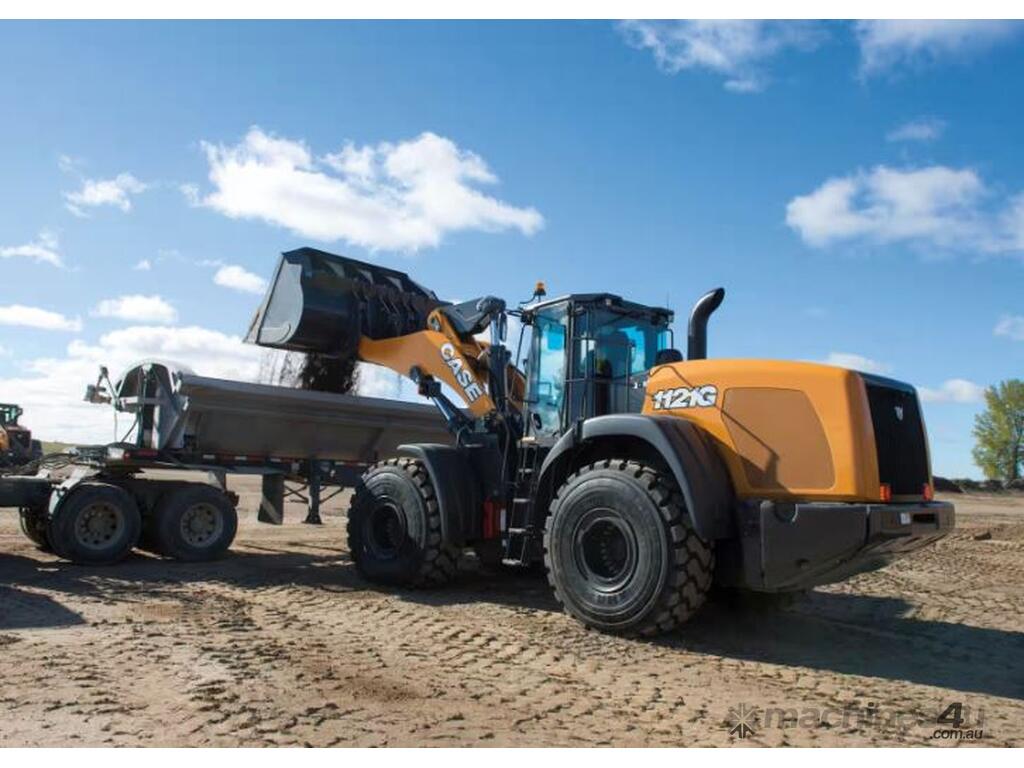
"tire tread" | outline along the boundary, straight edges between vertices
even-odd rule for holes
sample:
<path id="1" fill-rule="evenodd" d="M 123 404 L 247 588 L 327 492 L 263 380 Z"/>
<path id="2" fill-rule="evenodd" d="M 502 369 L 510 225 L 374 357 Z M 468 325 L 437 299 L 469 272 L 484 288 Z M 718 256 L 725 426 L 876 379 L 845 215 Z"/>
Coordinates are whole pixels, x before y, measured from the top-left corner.
<path id="1" fill-rule="evenodd" d="M 415 458 L 399 457 L 376 462 L 367 469 L 364 478 L 384 467 L 393 467 L 405 473 L 413 482 L 424 503 L 427 519 L 422 561 L 417 572 L 406 585 L 410 587 L 440 586 L 455 578 L 460 553 L 458 549 L 443 542 L 441 531 L 441 513 L 434 487 L 424 463 Z M 365 484 L 359 485 L 351 504 L 352 508 L 369 492 Z M 352 519 L 350 515 L 345 526 L 351 549 L 355 533 Z"/>
<path id="2" fill-rule="evenodd" d="M 669 560 L 669 573 L 655 604 L 644 618 L 621 634 L 647 636 L 669 632 L 690 619 L 704 604 L 712 583 L 714 568 L 714 548 L 697 535 L 691 524 L 684 500 L 674 481 L 654 467 L 627 459 L 607 458 L 580 467 L 568 477 L 555 494 L 550 507 L 544 533 L 544 560 L 548 581 L 559 605 L 587 626 L 593 626 L 586 619 L 574 613 L 554 578 L 549 552 L 550 519 L 557 509 L 566 489 L 579 478 L 595 471 L 609 469 L 623 473 L 639 481 L 657 507 L 673 552 Z"/>

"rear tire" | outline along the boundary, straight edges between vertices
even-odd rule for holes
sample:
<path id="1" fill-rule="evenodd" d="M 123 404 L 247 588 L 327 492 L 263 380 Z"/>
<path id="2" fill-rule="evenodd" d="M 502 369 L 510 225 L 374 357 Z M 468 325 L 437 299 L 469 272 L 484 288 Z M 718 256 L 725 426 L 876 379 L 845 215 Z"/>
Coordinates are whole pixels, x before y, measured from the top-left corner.
<path id="1" fill-rule="evenodd" d="M 209 561 L 220 557 L 230 546 L 237 532 L 237 511 L 224 491 L 209 485 L 192 483 L 169 489 L 157 503 L 153 512 L 153 519 L 147 523 L 146 543 L 148 548 L 168 557 L 187 562 Z"/>
<path id="2" fill-rule="evenodd" d="M 53 552 L 48 536 L 48 517 L 46 509 L 23 507 L 19 511 L 21 529 L 24 535 L 36 545 L 39 550 L 46 552 Z"/>
<path id="3" fill-rule="evenodd" d="M 690 619 L 703 605 L 712 582 L 714 563 L 712 546 L 700 538 L 693 529 L 682 498 L 673 479 L 654 468 L 622 459 L 611 459 L 581 468 L 564 483 L 553 501 L 544 534 L 545 565 L 554 594 L 565 610 L 586 626 L 604 631 L 634 635 L 652 635 L 670 631 Z"/>
<path id="4" fill-rule="evenodd" d="M 401 458 L 388 460 L 374 465 L 364 474 L 362 483 L 354 494 L 348 513 L 347 531 L 350 553 L 360 574 L 371 581 L 389 585 L 408 586 L 439 585 L 451 580 L 456 573 L 460 550 L 442 542 L 440 511 L 434 487 L 424 464 L 416 459 Z"/>
<path id="5" fill-rule="evenodd" d="M 78 484 L 58 506 L 54 515 L 49 522 L 47 534 L 51 546 L 56 554 L 77 564 L 92 565 L 108 565 L 121 560 L 132 550 L 139 538 L 141 527 L 141 517 L 135 501 L 127 491 L 115 485 L 97 482 Z"/>

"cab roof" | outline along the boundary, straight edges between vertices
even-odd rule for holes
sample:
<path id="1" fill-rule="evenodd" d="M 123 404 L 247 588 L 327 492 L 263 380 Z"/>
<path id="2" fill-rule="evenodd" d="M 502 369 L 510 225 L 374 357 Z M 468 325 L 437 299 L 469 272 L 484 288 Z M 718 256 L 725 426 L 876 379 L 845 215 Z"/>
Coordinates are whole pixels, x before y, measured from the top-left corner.
<path id="1" fill-rule="evenodd" d="M 627 300 L 618 295 L 609 293 L 576 293 L 543 300 L 523 307 L 523 311 L 531 313 L 561 304 L 571 303 L 579 305 L 594 305 L 624 314 L 639 314 L 663 319 L 667 324 L 674 320 L 674 311 L 667 308 L 645 305 Z"/>

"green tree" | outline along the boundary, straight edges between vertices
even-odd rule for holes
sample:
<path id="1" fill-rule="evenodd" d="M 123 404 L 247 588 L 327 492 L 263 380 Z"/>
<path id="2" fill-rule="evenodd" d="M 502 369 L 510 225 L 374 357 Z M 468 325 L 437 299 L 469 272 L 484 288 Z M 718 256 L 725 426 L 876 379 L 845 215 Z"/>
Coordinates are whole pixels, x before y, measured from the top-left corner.
<path id="1" fill-rule="evenodd" d="M 987 478 L 1007 481 L 1021 478 L 1024 461 L 1024 381 L 1011 379 L 989 388 L 985 391 L 986 410 L 976 416 L 973 432 L 976 442 L 973 452 L 974 461 L 983 471 Z"/>

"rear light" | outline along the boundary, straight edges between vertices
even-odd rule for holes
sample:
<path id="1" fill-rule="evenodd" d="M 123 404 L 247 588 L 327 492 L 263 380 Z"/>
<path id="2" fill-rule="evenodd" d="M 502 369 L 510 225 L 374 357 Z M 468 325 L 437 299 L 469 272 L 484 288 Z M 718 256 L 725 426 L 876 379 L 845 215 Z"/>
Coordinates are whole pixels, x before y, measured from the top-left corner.
<path id="1" fill-rule="evenodd" d="M 498 537 L 501 532 L 501 508 L 500 504 L 493 500 L 488 499 L 483 502 L 483 520 L 482 531 L 484 540 Z"/>
<path id="2" fill-rule="evenodd" d="M 932 501 L 934 497 L 934 491 L 933 486 L 929 483 L 924 483 L 922 494 L 925 501 L 928 502 Z"/>
<path id="3" fill-rule="evenodd" d="M 156 449 L 150 449 L 138 448 L 125 450 L 124 455 L 124 459 L 146 459 L 158 457 L 159 453 Z"/>
<path id="4" fill-rule="evenodd" d="M 892 493 L 891 486 L 887 483 L 882 483 L 880 486 L 880 497 L 881 501 L 887 503 L 892 500 Z"/>

